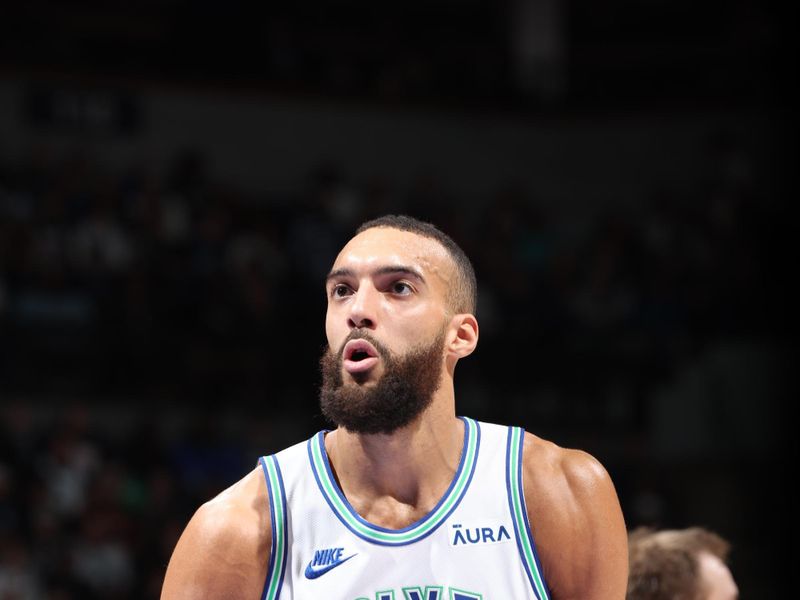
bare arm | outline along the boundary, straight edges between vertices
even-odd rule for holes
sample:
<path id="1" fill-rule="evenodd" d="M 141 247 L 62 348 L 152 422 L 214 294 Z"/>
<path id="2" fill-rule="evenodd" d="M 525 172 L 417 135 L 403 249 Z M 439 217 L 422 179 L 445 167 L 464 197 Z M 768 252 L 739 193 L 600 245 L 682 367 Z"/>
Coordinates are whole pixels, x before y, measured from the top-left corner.
<path id="1" fill-rule="evenodd" d="M 523 485 L 532 531 L 546 580 L 550 588 L 553 600 L 624 600 L 626 591 L 628 571 L 627 533 L 620 505 L 612 482 L 606 470 L 596 459 L 582 451 L 564 449 L 526 433 L 523 455 Z"/>
<path id="2" fill-rule="evenodd" d="M 269 559 L 271 539 L 271 529 L 268 496 L 263 475 L 259 466 L 236 484 L 199 508 L 190 521 L 179 539 L 168 566 L 160 600 L 251 600 L 261 598 Z"/>

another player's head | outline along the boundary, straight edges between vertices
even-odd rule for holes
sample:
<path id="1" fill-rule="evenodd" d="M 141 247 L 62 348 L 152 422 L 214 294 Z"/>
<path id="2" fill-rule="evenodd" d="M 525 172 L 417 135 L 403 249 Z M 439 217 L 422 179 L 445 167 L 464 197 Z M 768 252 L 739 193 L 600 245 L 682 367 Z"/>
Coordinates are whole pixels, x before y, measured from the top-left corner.
<path id="1" fill-rule="evenodd" d="M 452 389 L 452 376 L 457 360 L 471 353 L 477 344 L 478 328 L 474 315 L 477 295 L 475 275 L 469 259 L 452 239 L 432 225 L 406 216 L 389 215 L 363 224 L 338 255 L 327 279 L 328 308 L 326 318 L 328 349 L 321 362 L 323 377 L 321 400 L 323 412 L 329 419 L 349 430 L 361 433 L 389 433 L 410 423 L 430 405 L 439 391 Z"/>
<path id="2" fill-rule="evenodd" d="M 656 531 L 648 528 L 637 528 L 629 535 L 629 581 L 626 600 L 737 600 L 738 589 L 726 562 L 730 545 L 718 535 L 704 528 L 693 527 L 685 529 Z"/>

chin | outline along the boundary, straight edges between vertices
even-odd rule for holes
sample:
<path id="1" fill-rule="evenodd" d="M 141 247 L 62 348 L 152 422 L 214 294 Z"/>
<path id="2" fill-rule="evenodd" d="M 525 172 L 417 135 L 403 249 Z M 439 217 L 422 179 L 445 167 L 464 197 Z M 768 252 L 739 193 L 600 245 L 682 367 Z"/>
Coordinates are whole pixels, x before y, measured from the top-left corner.
<path id="1" fill-rule="evenodd" d="M 368 387 L 373 386 L 377 384 L 378 378 L 373 376 L 369 373 L 357 373 L 353 374 L 347 373 L 344 381 L 347 382 L 349 378 L 349 380 L 352 385 L 356 385 L 360 387 Z"/>
<path id="2" fill-rule="evenodd" d="M 380 381 L 382 374 L 378 369 L 374 368 L 367 371 L 361 372 L 351 373 L 343 369 L 342 370 L 342 380 L 345 384 L 349 382 L 354 383 L 360 386 L 375 385 Z"/>

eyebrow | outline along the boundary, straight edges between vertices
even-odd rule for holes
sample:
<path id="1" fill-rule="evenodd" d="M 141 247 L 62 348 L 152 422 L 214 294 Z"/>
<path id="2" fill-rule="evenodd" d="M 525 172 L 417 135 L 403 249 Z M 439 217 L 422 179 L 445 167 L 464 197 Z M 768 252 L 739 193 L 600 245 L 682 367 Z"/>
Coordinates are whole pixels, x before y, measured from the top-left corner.
<path id="1" fill-rule="evenodd" d="M 372 272 L 372 275 L 403 274 L 414 278 L 425 283 L 425 278 L 416 268 L 402 265 L 387 265 L 379 268 Z M 355 271 L 349 268 L 339 268 L 331 271 L 326 278 L 326 283 L 334 279 L 353 277 L 357 276 Z"/>

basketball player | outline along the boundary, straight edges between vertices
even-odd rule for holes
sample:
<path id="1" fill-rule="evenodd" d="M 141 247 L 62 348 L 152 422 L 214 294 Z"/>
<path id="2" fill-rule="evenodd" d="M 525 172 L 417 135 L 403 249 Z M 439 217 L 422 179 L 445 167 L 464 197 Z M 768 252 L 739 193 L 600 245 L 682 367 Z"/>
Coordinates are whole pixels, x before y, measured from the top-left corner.
<path id="1" fill-rule="evenodd" d="M 737 600 L 738 588 L 726 563 L 729 550 L 729 543 L 715 533 L 701 527 L 692 527 L 687 529 L 655 531 L 647 528 L 636 528 L 630 535 L 630 572 L 627 600 Z"/>
<path id="2" fill-rule="evenodd" d="M 326 352 L 321 361 L 323 381 L 320 397 L 323 414 L 338 427 L 260 461 L 256 469 L 198 510 L 182 533 L 167 570 L 161 599 L 376 600 L 601 600 L 623 600 L 627 581 L 627 534 L 616 492 L 606 470 L 587 453 L 561 448 L 520 429 L 456 417 L 454 373 L 457 362 L 473 352 L 478 341 L 475 274 L 468 259 L 452 239 L 433 226 L 405 216 L 387 216 L 364 224 L 340 252 L 327 278 Z M 526 348 L 508 348 L 508 352 L 525 352 Z"/>

